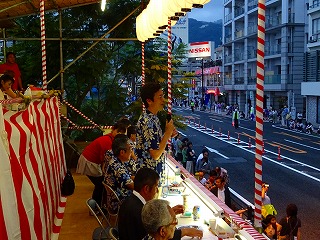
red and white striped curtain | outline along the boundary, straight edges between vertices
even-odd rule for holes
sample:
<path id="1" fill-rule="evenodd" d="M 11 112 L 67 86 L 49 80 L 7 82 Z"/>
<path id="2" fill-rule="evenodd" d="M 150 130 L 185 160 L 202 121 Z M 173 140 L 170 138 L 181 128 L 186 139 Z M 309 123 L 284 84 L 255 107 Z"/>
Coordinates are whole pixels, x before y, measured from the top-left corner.
<path id="1" fill-rule="evenodd" d="M 61 197 L 60 186 L 66 172 L 66 168 L 60 122 L 59 111 L 59 103 L 57 98 L 54 97 L 49 99 L 32 102 L 26 110 L 17 112 L 9 111 L 4 108 L 0 105 L 0 133 L 1 137 L 0 144 L 0 239 L 50 239 L 54 226 L 54 219 L 57 213 Z"/>

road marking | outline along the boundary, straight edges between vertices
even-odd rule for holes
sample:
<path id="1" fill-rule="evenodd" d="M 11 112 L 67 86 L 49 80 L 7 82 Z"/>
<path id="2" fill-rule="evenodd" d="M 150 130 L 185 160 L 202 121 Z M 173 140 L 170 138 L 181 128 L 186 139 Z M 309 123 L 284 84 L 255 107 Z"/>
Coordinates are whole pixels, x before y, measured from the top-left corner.
<path id="1" fill-rule="evenodd" d="M 272 143 L 268 142 L 266 143 L 272 146 L 277 147 L 281 146 L 281 148 L 286 150 L 292 152 L 300 154 L 303 154 L 308 153 L 306 151 L 295 148 L 284 144 L 272 141 Z"/>
<path id="2" fill-rule="evenodd" d="M 295 144 L 303 146 L 309 148 L 319 151 L 320 151 L 320 149 L 319 148 L 315 148 L 310 146 L 299 143 L 286 139 L 283 140 L 289 142 L 290 142 Z"/>
<path id="3" fill-rule="evenodd" d="M 319 145 L 320 145 L 320 141 L 316 142 L 311 142 Z"/>
<path id="4" fill-rule="evenodd" d="M 180 131 L 178 131 L 180 135 L 184 136 L 184 137 L 188 136 Z"/>
<path id="5" fill-rule="evenodd" d="M 254 130 L 240 126 L 238 127 L 249 131 L 255 132 L 255 130 Z"/>
<path id="6" fill-rule="evenodd" d="M 246 136 L 250 138 L 255 140 L 255 137 L 248 134 L 244 132 L 243 132 L 239 134 L 242 134 L 240 135 Z"/>
<path id="7" fill-rule="evenodd" d="M 262 156 L 263 158 L 264 159 L 288 169 L 299 174 L 314 180 L 318 182 L 320 182 L 320 179 L 309 174 L 291 167 L 282 162 L 277 161 L 279 160 L 274 160 L 266 156 Z M 200 132 L 209 136 L 213 137 L 218 140 L 223 141 L 235 147 L 237 147 L 252 154 L 255 154 L 255 151 L 252 151 L 252 150 L 237 144 L 233 142 L 228 140 L 224 140 L 215 135 L 214 134 L 202 131 L 190 125 L 187 126 L 189 127 Z M 304 163 L 298 161 L 288 157 L 281 155 L 282 158 L 296 163 L 304 167 L 307 167 L 314 170 L 318 172 L 320 172 L 320 169 Z M 274 155 L 278 155 L 279 154 L 272 151 L 266 150 L 264 151 Z M 235 138 L 230 138 L 233 139 Z"/>
<path id="8" fill-rule="evenodd" d="M 211 152 L 213 152 L 221 156 L 226 159 L 228 159 L 230 158 L 222 154 L 218 151 L 214 149 L 207 146 L 204 146 Z"/>
<path id="9" fill-rule="evenodd" d="M 210 120 L 220 122 L 224 122 L 222 120 L 218 120 L 216 119 L 210 118 Z"/>
<path id="10" fill-rule="evenodd" d="M 301 140 L 307 139 L 307 138 L 295 136 L 284 132 L 273 132 L 274 134 L 278 134 L 288 136 Z"/>
<path id="11" fill-rule="evenodd" d="M 319 136 L 315 135 L 305 134 L 307 133 L 296 131 L 282 127 L 278 127 L 274 125 L 272 125 L 272 127 L 283 130 L 290 132 L 293 132 L 301 135 L 308 136 L 316 138 L 320 138 Z M 308 139 L 307 137 L 306 139 Z"/>

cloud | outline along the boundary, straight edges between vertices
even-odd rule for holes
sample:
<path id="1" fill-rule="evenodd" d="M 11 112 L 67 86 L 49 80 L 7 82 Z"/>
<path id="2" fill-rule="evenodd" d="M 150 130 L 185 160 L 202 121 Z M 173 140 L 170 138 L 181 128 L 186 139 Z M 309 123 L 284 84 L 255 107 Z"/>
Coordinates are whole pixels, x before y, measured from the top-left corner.
<path id="1" fill-rule="evenodd" d="M 192 10 L 188 15 L 189 15 L 189 18 L 193 18 L 199 21 L 203 21 L 212 22 L 216 21 L 220 19 L 223 19 L 224 12 L 223 1 L 219 0 L 217 1 L 213 0 L 206 4 L 205 4 L 203 8 L 202 9 L 198 9 L 194 8 Z"/>

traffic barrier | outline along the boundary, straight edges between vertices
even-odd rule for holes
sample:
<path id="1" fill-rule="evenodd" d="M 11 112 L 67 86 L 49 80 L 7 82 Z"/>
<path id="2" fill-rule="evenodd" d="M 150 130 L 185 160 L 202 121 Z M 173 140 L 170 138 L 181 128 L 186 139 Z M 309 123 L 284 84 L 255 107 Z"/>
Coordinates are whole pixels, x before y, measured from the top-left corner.
<path id="1" fill-rule="evenodd" d="M 228 140 L 230 140 L 230 132 L 228 130 Z"/>
<path id="2" fill-rule="evenodd" d="M 200 118 L 199 120 L 198 126 L 200 129 Z"/>
<path id="3" fill-rule="evenodd" d="M 238 132 L 238 139 L 237 140 L 239 145 L 240 143 L 240 134 Z"/>
<path id="4" fill-rule="evenodd" d="M 214 130 L 213 125 L 212 123 L 212 134 L 214 134 Z"/>
<path id="5" fill-rule="evenodd" d="M 277 159 L 280 160 L 282 159 L 280 153 L 280 146 L 278 146 L 278 155 Z"/>
<path id="6" fill-rule="evenodd" d="M 221 128 L 219 128 L 219 136 L 222 136 Z"/>
<path id="7" fill-rule="evenodd" d="M 206 123 L 204 124 L 205 132 L 207 130 L 206 127 Z"/>
<path id="8" fill-rule="evenodd" d="M 251 148 L 251 140 L 249 136 L 248 148 Z"/>

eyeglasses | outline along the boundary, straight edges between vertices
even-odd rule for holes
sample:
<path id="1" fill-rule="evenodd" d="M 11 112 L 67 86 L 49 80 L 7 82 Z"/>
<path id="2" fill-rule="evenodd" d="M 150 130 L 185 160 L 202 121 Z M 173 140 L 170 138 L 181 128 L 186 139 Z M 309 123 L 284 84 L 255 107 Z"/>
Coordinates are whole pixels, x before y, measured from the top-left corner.
<path id="1" fill-rule="evenodd" d="M 176 226 L 178 224 L 178 220 L 175 216 L 173 220 L 173 221 L 166 226 L 169 226 L 171 225 Z"/>

